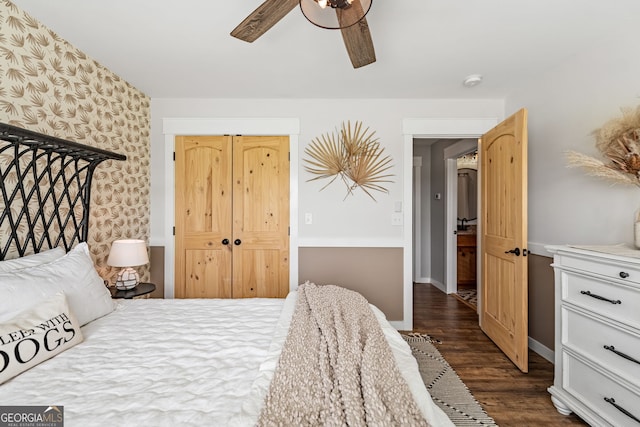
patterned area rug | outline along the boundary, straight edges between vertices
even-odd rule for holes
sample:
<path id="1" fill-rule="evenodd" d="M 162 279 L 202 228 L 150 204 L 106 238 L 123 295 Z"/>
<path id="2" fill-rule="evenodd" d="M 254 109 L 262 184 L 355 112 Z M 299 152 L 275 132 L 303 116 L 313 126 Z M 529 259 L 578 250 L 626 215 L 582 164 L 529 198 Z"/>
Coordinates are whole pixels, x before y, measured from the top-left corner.
<path id="1" fill-rule="evenodd" d="M 412 352 L 418 363 L 421 376 L 435 403 L 440 407 L 456 426 L 497 426 L 494 420 L 485 412 L 453 369 L 442 356 L 432 343 L 439 343 L 439 341 L 431 339 L 427 334 L 408 333 L 401 335 L 411 348 Z"/>
<path id="2" fill-rule="evenodd" d="M 455 296 L 463 302 L 475 308 L 477 307 L 477 293 L 475 289 L 458 289 L 457 293 Z"/>

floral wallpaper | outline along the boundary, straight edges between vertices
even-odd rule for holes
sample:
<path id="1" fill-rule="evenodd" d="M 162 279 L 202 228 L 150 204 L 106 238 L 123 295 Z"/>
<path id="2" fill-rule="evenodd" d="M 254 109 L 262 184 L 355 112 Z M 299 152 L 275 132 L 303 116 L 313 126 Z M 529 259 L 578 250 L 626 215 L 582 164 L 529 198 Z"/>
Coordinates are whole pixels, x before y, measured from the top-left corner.
<path id="1" fill-rule="evenodd" d="M 91 209 L 88 243 L 98 270 L 106 279 L 114 272 L 105 264 L 112 241 L 123 238 L 149 239 L 150 175 L 150 98 L 64 40 L 7 0 L 0 0 L 0 121 L 13 125 L 126 155 L 127 161 L 107 161 L 97 166 L 92 186 Z M 142 280 L 149 280 L 149 271 L 147 266 L 140 269 Z M 4 239 L 9 231 L 0 229 L 0 244 Z"/>

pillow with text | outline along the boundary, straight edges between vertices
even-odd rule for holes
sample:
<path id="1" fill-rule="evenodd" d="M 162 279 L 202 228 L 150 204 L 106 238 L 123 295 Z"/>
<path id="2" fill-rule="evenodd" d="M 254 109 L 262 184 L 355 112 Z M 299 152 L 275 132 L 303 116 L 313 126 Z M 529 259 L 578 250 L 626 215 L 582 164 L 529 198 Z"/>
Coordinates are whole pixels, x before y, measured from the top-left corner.
<path id="1" fill-rule="evenodd" d="M 0 384 L 83 341 L 83 337 L 78 320 L 70 310 L 64 293 L 57 293 L 52 297 L 21 313 L 11 320 L 0 323 Z"/>

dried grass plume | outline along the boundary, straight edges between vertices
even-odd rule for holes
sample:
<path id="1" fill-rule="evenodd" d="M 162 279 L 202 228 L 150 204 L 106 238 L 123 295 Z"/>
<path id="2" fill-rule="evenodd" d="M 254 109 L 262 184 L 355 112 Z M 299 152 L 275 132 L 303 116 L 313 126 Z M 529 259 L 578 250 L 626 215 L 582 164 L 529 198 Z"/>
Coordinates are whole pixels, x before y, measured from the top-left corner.
<path id="1" fill-rule="evenodd" d="M 390 156 L 384 156 L 384 148 L 380 146 L 378 139 L 374 138 L 375 132 L 369 132 L 369 128 L 362 130 L 362 123 L 357 121 L 352 129 L 350 122 L 344 123 L 339 131 L 325 134 L 313 139 L 310 145 L 305 148 L 305 153 L 311 159 L 304 159 L 305 165 L 305 170 L 317 176 L 307 181 L 312 181 L 325 178 L 332 179 L 321 190 L 325 188 L 339 177 L 347 187 L 346 199 L 358 186 L 375 201 L 371 191 L 375 190 L 387 193 L 388 191 L 382 184 L 393 181 L 386 179 L 394 175 L 386 173 L 392 166 Z"/>
<path id="2" fill-rule="evenodd" d="M 593 132 L 596 142 L 596 147 L 605 160 L 600 160 L 584 154 L 573 151 L 566 152 L 569 167 L 581 167 L 590 175 L 606 179 L 616 183 L 629 184 L 640 186 L 640 105 L 634 109 L 630 108 L 624 108 L 620 117 L 609 120 L 600 128 Z"/>

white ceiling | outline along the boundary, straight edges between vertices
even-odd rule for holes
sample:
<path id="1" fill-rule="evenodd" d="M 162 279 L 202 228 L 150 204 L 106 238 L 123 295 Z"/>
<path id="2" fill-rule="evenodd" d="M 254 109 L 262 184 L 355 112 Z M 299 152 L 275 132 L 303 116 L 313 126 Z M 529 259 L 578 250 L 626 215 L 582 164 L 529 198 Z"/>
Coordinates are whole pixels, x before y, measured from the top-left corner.
<path id="1" fill-rule="evenodd" d="M 367 18 L 376 50 L 377 62 L 359 69 L 352 69 L 339 32 L 317 28 L 308 22 L 297 8 L 251 45 L 231 37 L 229 32 L 260 4 L 262 0 L 121 0 L 99 1 L 77 0 L 11 0 L 17 5 L 74 45 L 151 97 L 246 98 L 503 98 L 523 81 L 556 67 L 568 58 L 611 36 L 623 25 L 639 25 L 640 1 L 633 0 L 375 0 Z M 484 83 L 471 89 L 462 87 L 464 76 L 476 73 L 484 75 Z"/>

